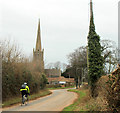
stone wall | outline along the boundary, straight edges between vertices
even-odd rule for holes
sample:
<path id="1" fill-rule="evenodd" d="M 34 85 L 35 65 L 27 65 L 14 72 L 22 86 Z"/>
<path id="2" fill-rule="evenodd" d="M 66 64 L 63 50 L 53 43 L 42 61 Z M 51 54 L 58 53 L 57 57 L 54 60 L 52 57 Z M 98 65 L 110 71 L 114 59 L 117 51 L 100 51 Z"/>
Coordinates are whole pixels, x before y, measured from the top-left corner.
<path id="1" fill-rule="evenodd" d="M 45 69 L 45 73 L 48 78 L 50 77 L 51 78 L 57 77 L 61 77 L 61 70 L 59 69 Z"/>

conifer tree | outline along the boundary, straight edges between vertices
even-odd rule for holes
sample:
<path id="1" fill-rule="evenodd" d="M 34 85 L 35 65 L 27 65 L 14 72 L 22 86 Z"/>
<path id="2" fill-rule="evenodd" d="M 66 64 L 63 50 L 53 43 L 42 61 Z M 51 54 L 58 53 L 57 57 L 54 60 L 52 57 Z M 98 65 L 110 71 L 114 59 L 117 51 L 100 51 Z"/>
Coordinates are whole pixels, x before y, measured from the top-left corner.
<path id="1" fill-rule="evenodd" d="M 96 87 L 96 83 L 101 76 L 103 72 L 103 58 L 101 54 L 102 50 L 102 48 L 100 42 L 100 38 L 95 31 L 94 18 L 93 19 L 92 5 L 92 1 L 91 4 L 91 11 L 90 24 L 89 28 L 88 41 L 88 59 L 89 63 L 88 72 L 89 83 L 91 87 L 91 95 L 92 97 L 96 97 L 97 95 Z"/>

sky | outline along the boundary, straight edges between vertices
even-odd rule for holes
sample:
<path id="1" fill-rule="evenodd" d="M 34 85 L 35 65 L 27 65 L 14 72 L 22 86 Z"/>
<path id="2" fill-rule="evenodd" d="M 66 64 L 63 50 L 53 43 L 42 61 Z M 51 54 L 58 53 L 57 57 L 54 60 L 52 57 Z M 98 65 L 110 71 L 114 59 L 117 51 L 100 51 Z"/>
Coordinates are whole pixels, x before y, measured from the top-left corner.
<path id="1" fill-rule="evenodd" d="M 89 28 L 89 19 L 90 15 L 89 4 L 90 0 L 1 0 L 0 3 L 0 40 L 9 39 L 15 40 L 22 50 L 25 55 L 30 56 L 32 55 L 33 48 L 35 48 L 35 47 L 37 36 L 38 19 L 40 18 L 41 30 L 42 49 L 43 47 L 44 49 L 44 59 L 47 65 L 48 63 L 59 61 L 63 63 L 68 63 L 67 55 L 74 51 L 76 49 L 81 46 L 86 46 L 87 44 L 87 39 Z M 109 39 L 114 41 L 118 44 L 118 0 L 93 0 L 93 2 L 94 20 L 97 34 L 101 37 L 101 40 L 105 39 Z"/>

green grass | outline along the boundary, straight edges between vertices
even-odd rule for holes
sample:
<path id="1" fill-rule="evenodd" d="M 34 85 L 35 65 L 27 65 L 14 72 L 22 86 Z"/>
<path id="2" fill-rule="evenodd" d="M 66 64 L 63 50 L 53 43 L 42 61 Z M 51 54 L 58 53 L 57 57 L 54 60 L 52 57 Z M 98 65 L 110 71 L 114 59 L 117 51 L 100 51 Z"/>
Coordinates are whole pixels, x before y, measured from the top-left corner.
<path id="1" fill-rule="evenodd" d="M 74 88 L 76 86 L 70 86 L 68 87 L 60 87 L 54 88 L 56 87 L 48 88 L 46 89 L 52 90 L 61 89 Z"/>
<path id="2" fill-rule="evenodd" d="M 42 90 L 44 91 L 40 91 L 39 93 L 31 95 L 29 99 L 31 100 L 36 99 L 36 98 L 45 96 L 50 94 L 52 93 L 48 90 Z"/>
<path id="3" fill-rule="evenodd" d="M 3 101 L 2 107 L 6 107 L 16 104 L 21 103 L 21 96 L 13 98 L 12 98 L 4 102 Z M 29 100 L 33 100 L 38 98 L 41 97 L 51 94 L 51 92 L 49 90 L 45 89 L 46 90 L 41 90 L 39 93 L 33 94 L 29 96 Z"/>
<path id="4" fill-rule="evenodd" d="M 82 112 L 86 113 L 90 112 L 93 113 L 95 111 L 102 111 L 106 110 L 107 107 L 103 101 L 102 99 L 101 101 L 101 96 L 99 96 L 96 98 L 95 99 L 90 97 L 89 93 L 89 89 L 71 89 L 68 91 L 76 92 L 78 94 L 78 98 L 74 103 L 67 107 L 63 109 L 64 110 L 60 113 L 68 113 L 69 111 L 73 111 L 73 112 L 74 113 L 74 111 L 78 111 L 79 113 L 79 111 Z"/>
<path id="5" fill-rule="evenodd" d="M 81 101 L 82 98 L 86 96 L 86 95 L 85 91 L 73 89 L 71 89 L 67 91 L 75 92 L 79 95 L 78 98 L 74 103 L 67 107 L 62 110 L 64 111 L 60 113 L 65 113 L 65 111 L 75 111 L 76 110 L 78 106 Z M 81 109 L 81 111 L 82 111 L 82 110 Z"/>

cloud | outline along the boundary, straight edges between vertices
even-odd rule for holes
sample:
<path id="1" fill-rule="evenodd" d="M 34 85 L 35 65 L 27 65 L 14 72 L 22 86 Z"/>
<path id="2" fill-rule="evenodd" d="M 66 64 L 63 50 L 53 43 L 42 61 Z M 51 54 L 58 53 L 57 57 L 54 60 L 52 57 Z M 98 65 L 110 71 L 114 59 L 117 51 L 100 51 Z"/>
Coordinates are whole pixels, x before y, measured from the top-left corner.
<path id="1" fill-rule="evenodd" d="M 15 38 L 23 49 L 25 53 L 29 56 L 29 55 L 32 51 L 33 47 L 35 47 L 35 46 L 37 35 L 38 18 L 40 18 L 41 22 L 41 26 L 42 46 L 44 47 L 45 51 L 45 59 L 50 62 L 55 62 L 59 60 L 63 62 L 67 62 L 67 58 L 66 55 L 67 55 L 75 49 L 83 45 L 87 45 L 87 36 L 89 28 L 89 0 L 2 0 L 0 7 L 1 7 L 1 12 L 2 20 L 0 23 L 2 22 L 2 34 L 0 34 L 0 38 L 9 37 Z M 101 36 L 101 39 L 108 39 L 115 40 L 117 43 L 117 13 L 117 0 L 113 1 L 114 0 L 106 0 L 96 1 L 94 0 L 94 17 L 96 28 L 97 33 Z"/>

